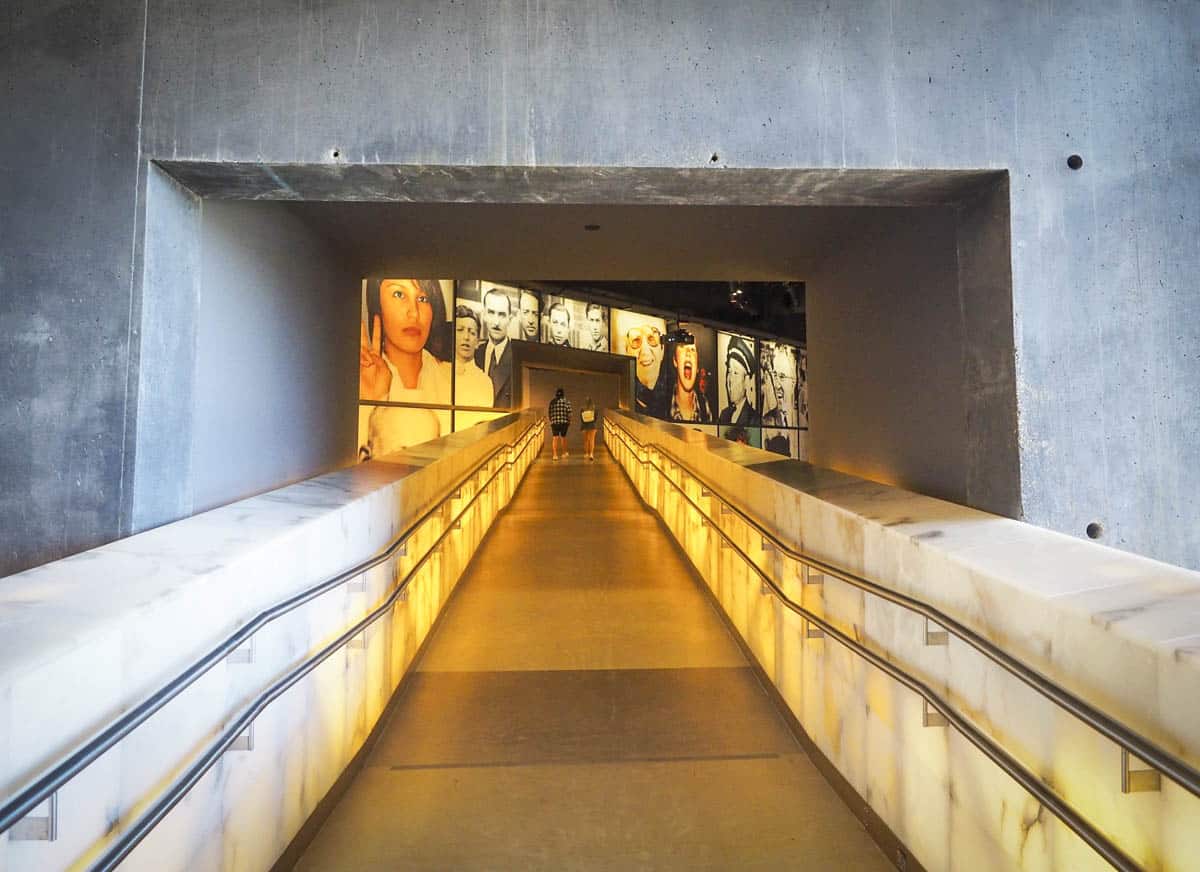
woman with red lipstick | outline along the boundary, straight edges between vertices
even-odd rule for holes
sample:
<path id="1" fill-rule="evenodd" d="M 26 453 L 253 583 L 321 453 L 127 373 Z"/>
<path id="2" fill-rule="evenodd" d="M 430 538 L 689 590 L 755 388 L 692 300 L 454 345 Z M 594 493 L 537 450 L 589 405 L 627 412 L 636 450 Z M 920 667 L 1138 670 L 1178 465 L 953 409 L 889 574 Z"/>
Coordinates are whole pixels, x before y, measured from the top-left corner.
<path id="1" fill-rule="evenodd" d="M 369 282 L 367 290 L 367 321 L 362 324 L 360 355 L 360 401 L 448 405 L 450 401 L 450 374 L 429 349 L 437 344 L 430 339 L 435 326 L 445 322 L 445 302 L 437 280 L 383 278 Z M 449 412 L 441 410 L 387 406 L 364 406 L 360 416 L 362 455 L 376 457 L 436 438 L 449 432 Z"/>

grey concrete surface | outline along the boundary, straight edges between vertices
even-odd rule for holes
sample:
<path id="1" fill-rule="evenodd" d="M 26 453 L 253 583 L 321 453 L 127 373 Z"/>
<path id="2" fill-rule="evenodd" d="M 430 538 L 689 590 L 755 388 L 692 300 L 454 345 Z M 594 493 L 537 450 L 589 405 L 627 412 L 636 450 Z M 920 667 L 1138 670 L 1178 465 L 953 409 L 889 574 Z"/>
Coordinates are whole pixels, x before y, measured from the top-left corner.
<path id="1" fill-rule="evenodd" d="M 130 352 L 139 319 L 144 182 L 137 183 L 141 159 L 340 164 L 624 167 L 882 169 L 1008 169 L 1011 181 L 1012 324 L 1024 514 L 1033 522 L 1079 536 L 1091 520 L 1103 523 L 1106 543 L 1186 565 L 1200 567 L 1200 466 L 1193 461 L 1200 432 L 1200 323 L 1193 313 L 1200 262 L 1200 65 L 1200 4 L 1117 0 L 1084 3 L 936 2 L 914 9 L 883 1 L 722 4 L 672 0 L 620 5 L 419 0 L 385 7 L 365 0 L 325 3 L 151 0 L 142 7 L 102 0 L 74 4 L 15 2 L 0 17 L 0 95 L 9 120 L 0 130 L 0 200 L 5 206 L 0 252 L 3 352 L 0 356 L 1 573 L 110 539 L 131 526 L 125 489 L 132 476 L 138 376 Z M 1085 159 L 1079 172 L 1065 165 L 1072 152 Z"/>
<path id="2" fill-rule="evenodd" d="M 132 502 L 130 532 L 136 532 L 192 514 L 194 505 L 192 458 L 197 331 L 201 294 L 201 201 L 164 173 L 152 167 L 147 180 L 146 224 L 150 229 L 144 251 L 137 368 L 138 380 L 133 482 L 124 495 Z"/>
<path id="3" fill-rule="evenodd" d="M 519 869 L 888 869 L 889 862 L 797 744 L 686 564 L 605 452 L 591 465 L 575 459 L 551 464 L 544 450 L 511 505 L 481 546 L 362 769 L 296 865 L 298 870 Z"/>
<path id="4" fill-rule="evenodd" d="M 139 374 L 140 404 L 133 497 L 133 531 L 145 529 L 356 461 L 359 282 L 357 270 L 331 245 L 293 215 L 256 203 L 198 202 L 155 171 L 150 176 Z"/>
<path id="5" fill-rule="evenodd" d="M 902 223 L 865 217 L 855 238 L 833 253 L 814 277 L 807 294 L 809 403 L 810 407 L 809 460 L 814 464 L 857 474 L 956 502 L 968 503 L 968 458 L 990 450 L 987 438 L 972 446 L 967 429 L 967 394 L 963 362 L 967 347 L 958 282 L 956 214 L 948 209 L 913 209 Z M 1009 475 L 1016 482 L 1015 456 Z M 1006 506 L 980 506 L 1003 512 Z"/>
<path id="6" fill-rule="evenodd" d="M 133 261 L 139 205 L 135 198 L 138 172 L 140 84 L 144 10 L 140 4 L 101 2 L 73 3 L 11 0 L 0 13 L 0 285 L 0 576 L 119 537 L 122 491 L 133 476 L 125 448 L 126 430 L 135 415 L 127 406 L 129 383 Z"/>
<path id="7" fill-rule="evenodd" d="M 605 200 L 612 205 L 713 206 L 731 205 L 850 207 L 932 206 L 969 200 L 993 184 L 1004 171 L 983 169 L 938 170 L 924 175 L 898 169 L 733 168 L 722 164 L 720 174 L 705 168 L 558 166 L 523 167 L 519 166 L 452 166 L 379 163 L 255 163 L 159 159 L 159 166 L 195 193 L 204 198 L 385 204 L 430 203 L 528 205 L 588 205 L 594 203 L 597 183 L 611 193 Z"/>
<path id="8" fill-rule="evenodd" d="M 190 467 L 194 511 L 200 511 L 357 461 L 358 335 L 361 312 L 360 277 L 354 265 L 343 262 L 336 251 L 290 215 L 264 214 L 263 204 L 209 202 L 204 206 L 199 307 L 196 322 L 196 367 Z"/>
<path id="9" fill-rule="evenodd" d="M 1016 518 L 1024 515 L 1017 406 L 1015 340 L 1013 319 L 1010 200 L 1008 178 L 955 208 L 959 305 L 959 315 L 964 339 L 962 365 L 964 408 L 963 430 L 966 446 L 965 503 Z"/>

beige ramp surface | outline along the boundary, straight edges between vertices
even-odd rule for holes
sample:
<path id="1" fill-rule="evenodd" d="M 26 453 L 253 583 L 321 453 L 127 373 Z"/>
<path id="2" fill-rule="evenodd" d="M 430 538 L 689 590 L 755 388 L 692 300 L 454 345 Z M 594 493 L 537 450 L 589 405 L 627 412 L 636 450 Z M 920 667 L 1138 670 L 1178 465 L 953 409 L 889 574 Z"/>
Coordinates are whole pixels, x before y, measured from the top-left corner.
<path id="1" fill-rule="evenodd" d="M 341 870 L 530 869 L 540 870 L 705 869 L 887 869 L 891 866 L 798 746 L 682 557 L 608 456 L 553 463 L 544 453 L 470 566 L 367 762 L 295 868 L 309 872 Z"/>

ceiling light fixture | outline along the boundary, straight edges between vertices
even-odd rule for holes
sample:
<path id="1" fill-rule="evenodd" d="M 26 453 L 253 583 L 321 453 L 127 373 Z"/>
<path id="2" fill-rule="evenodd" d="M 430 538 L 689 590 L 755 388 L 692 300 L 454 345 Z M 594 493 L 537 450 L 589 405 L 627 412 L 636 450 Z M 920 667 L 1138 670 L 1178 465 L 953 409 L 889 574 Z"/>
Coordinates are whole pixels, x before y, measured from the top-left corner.
<path id="1" fill-rule="evenodd" d="M 728 300 L 730 305 L 736 309 L 744 313 L 751 313 L 753 308 L 751 304 L 750 296 L 744 282 L 740 281 L 731 281 L 729 284 L 729 291 Z"/>

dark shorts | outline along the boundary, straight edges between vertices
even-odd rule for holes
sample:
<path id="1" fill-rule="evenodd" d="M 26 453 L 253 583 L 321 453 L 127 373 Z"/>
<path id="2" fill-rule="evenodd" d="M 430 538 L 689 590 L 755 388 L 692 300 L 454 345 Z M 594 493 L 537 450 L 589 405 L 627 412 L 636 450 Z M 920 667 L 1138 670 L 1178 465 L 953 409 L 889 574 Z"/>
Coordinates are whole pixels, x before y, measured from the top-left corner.
<path id="1" fill-rule="evenodd" d="M 561 424 L 553 423 L 551 426 L 553 436 L 566 437 L 569 426 L 569 424 Z"/>

